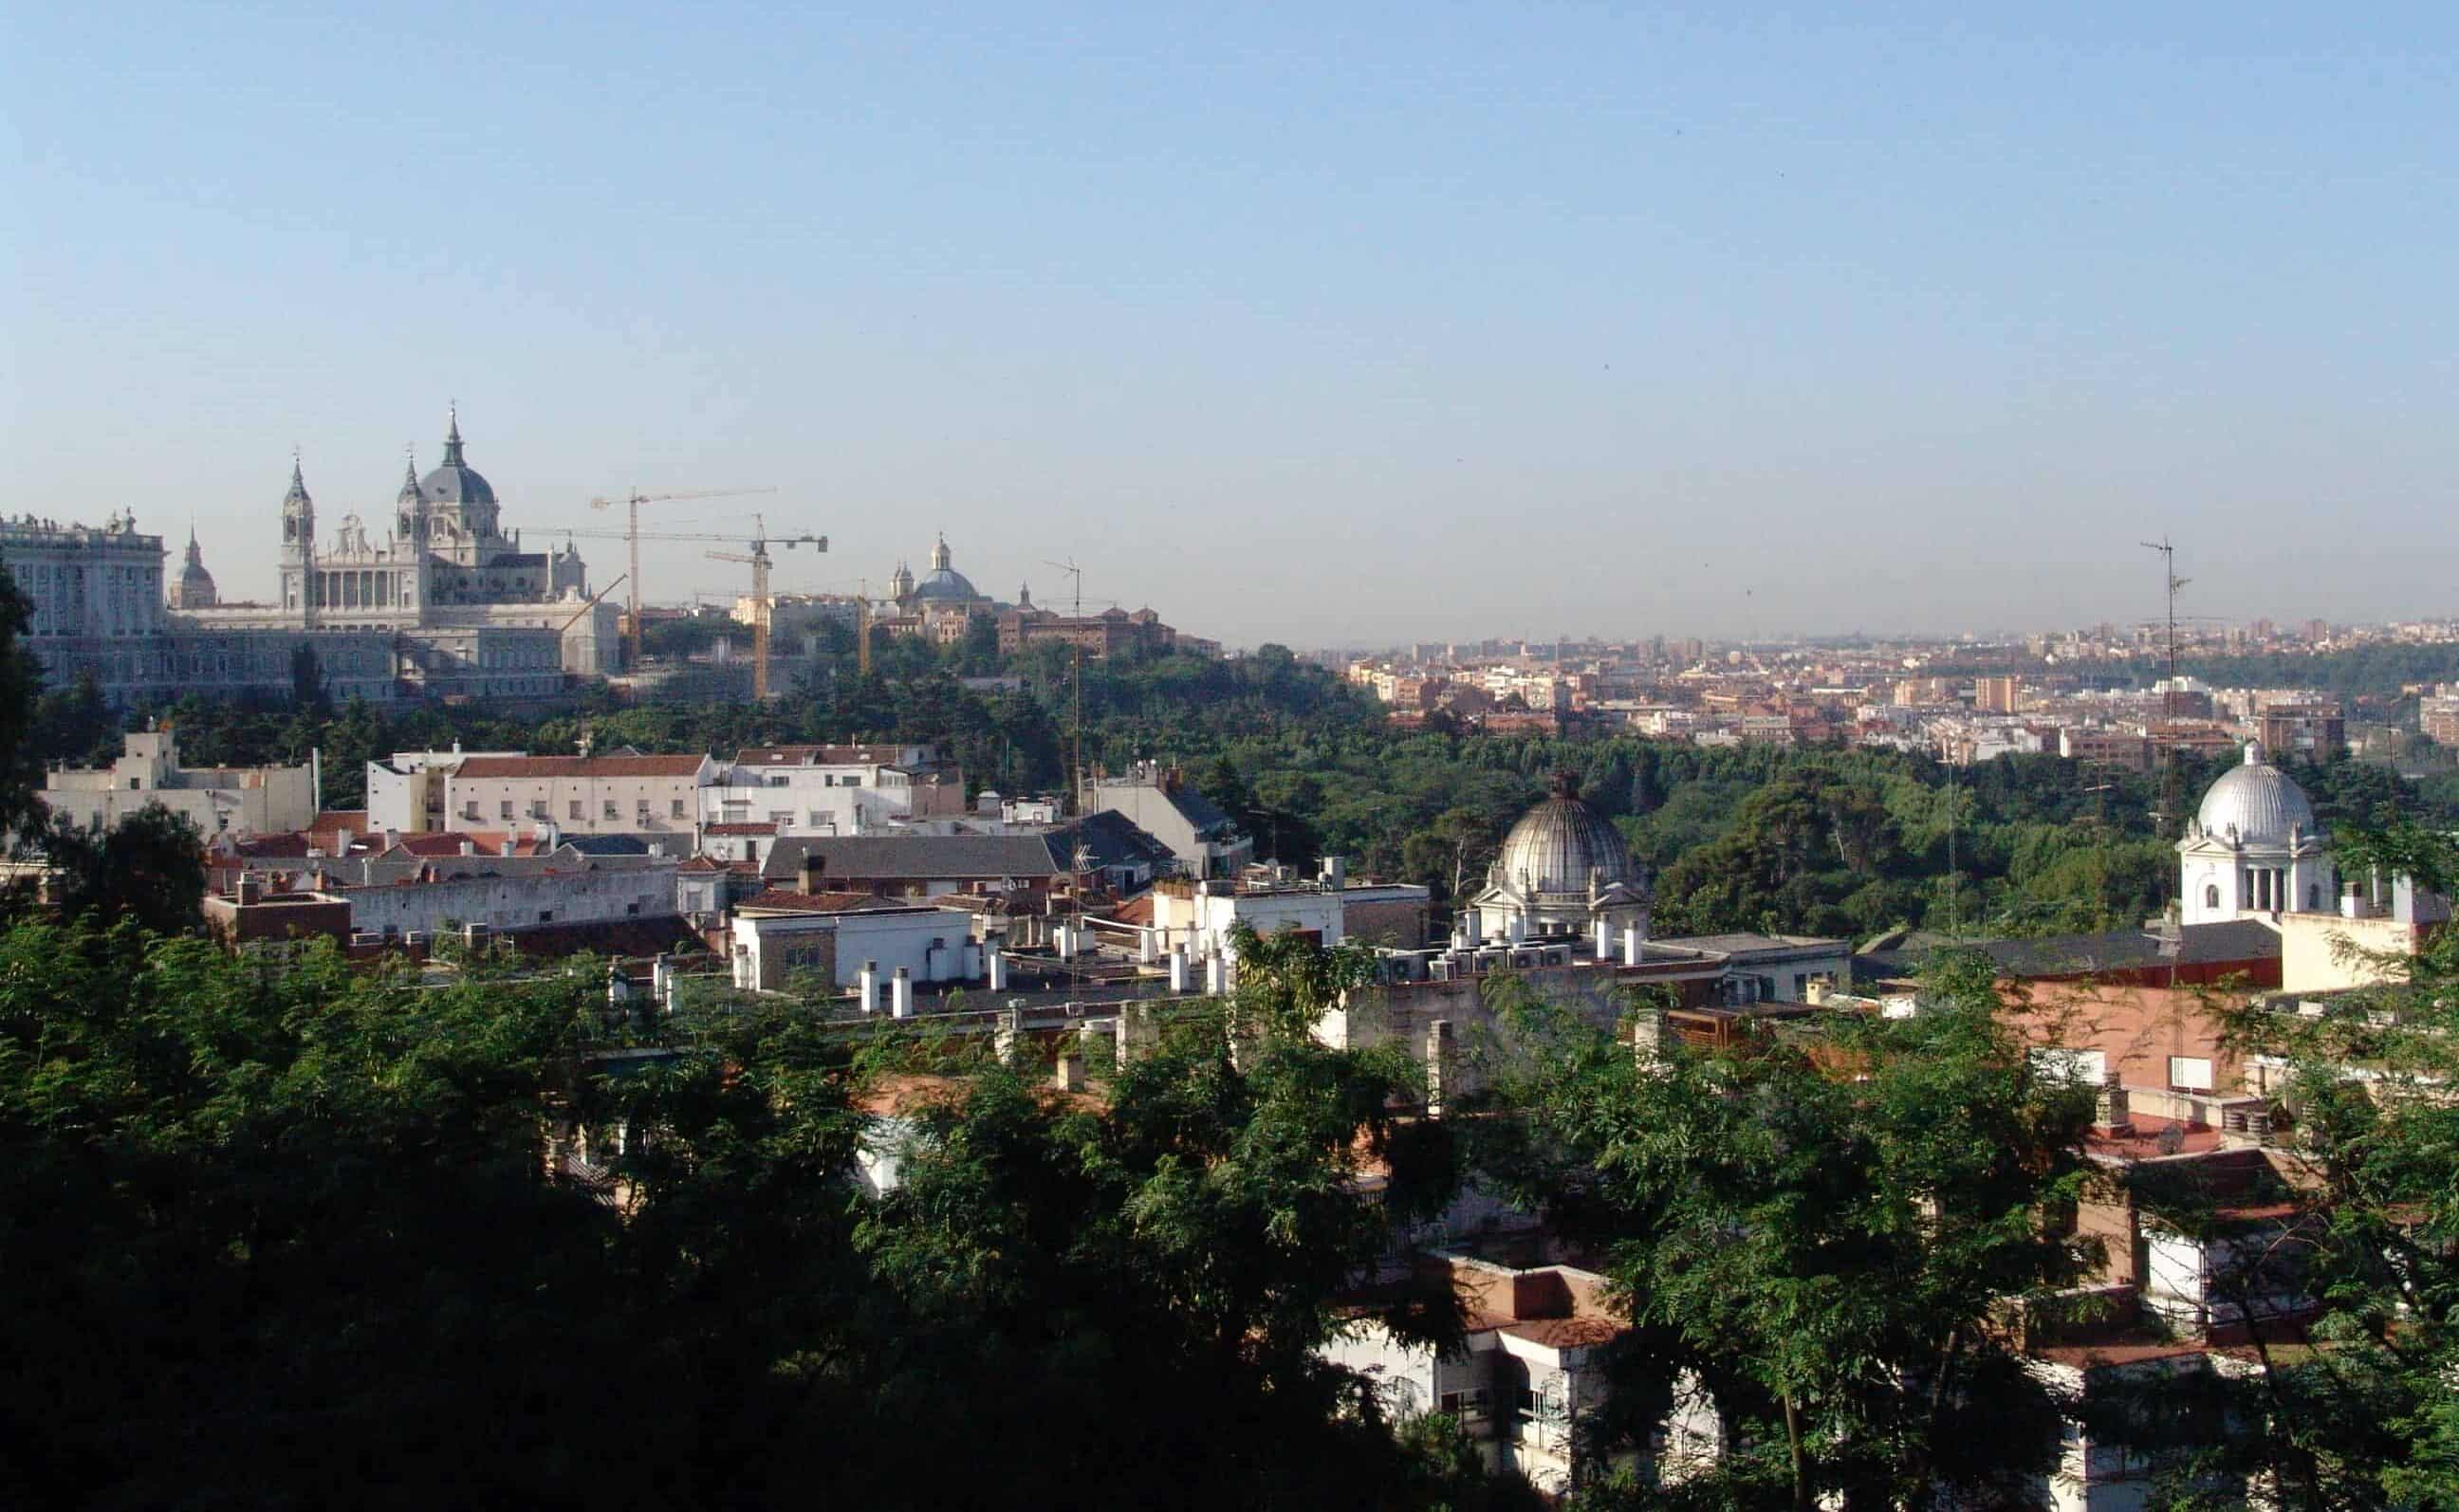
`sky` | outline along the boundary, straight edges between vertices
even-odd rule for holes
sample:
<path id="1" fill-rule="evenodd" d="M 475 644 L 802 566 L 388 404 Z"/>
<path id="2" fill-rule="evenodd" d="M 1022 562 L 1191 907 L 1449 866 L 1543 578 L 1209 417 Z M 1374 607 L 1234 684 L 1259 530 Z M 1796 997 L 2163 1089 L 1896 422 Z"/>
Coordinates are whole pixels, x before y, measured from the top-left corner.
<path id="1" fill-rule="evenodd" d="M 752 516 L 831 542 L 779 568 L 780 591 L 874 590 L 941 532 L 981 591 L 1041 600 L 1116 600 L 1236 645 L 1568 636 L 1986 632 L 2142 619 L 2160 609 L 2160 562 L 2137 543 L 2173 536 L 2188 615 L 2371 620 L 2459 613 L 2459 6 L 1834 5 L 942 6 L 0 7 L 0 511 L 95 520 L 123 508 L 181 542 L 192 520 L 225 595 L 266 595 L 294 446 L 328 533 L 347 511 L 384 519 L 410 446 L 431 467 L 450 402 L 512 528 L 607 527 L 592 494 L 763 486 L 774 494 L 646 506 L 664 530 L 745 534 Z M 653 602 L 745 587 L 698 542 L 648 550 Z M 621 572 L 620 541 L 582 540 L 599 585 Z"/>

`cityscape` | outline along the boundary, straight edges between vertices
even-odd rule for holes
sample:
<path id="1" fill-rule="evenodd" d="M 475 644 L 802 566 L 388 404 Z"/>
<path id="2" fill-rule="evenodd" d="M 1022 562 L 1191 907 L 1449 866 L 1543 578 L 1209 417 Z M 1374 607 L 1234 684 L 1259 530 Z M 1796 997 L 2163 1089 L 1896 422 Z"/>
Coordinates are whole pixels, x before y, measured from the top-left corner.
<path id="1" fill-rule="evenodd" d="M 4 406 L 20 493 L 0 526 L 0 1505 L 1169 1508 L 2423 1512 L 2459 1506 L 2459 523 L 2448 503 L 2449 302 L 2433 147 L 2455 145 L 2449 17 L 1603 12 L 770 14 L 721 5 L 700 14 L 45 15 L 8 22 L 24 223 Z"/>

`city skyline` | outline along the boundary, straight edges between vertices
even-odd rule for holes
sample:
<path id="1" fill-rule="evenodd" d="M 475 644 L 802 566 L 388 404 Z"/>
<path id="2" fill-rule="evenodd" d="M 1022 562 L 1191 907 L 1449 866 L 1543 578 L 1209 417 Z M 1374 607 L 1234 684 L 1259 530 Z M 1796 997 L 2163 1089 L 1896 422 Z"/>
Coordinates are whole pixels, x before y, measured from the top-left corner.
<path id="1" fill-rule="evenodd" d="M 203 31 L 78 11 L 11 17 L 11 358 L 0 385 L 22 511 L 95 521 L 122 509 L 177 541 L 193 516 L 230 595 L 270 597 L 264 556 L 295 444 L 326 516 L 381 516 L 408 442 L 431 466 L 447 401 L 458 399 L 476 457 L 532 539 L 604 523 L 592 494 L 759 484 L 781 492 L 671 529 L 749 517 L 830 536 L 829 556 L 784 566 L 779 589 L 850 591 L 945 533 L 986 592 L 1062 598 L 1050 557 L 1082 562 L 1087 599 L 1119 598 L 1234 644 L 1677 633 L 1727 639 L 2134 622 L 2157 607 L 2157 575 L 2135 542 L 2174 534 L 2200 613 L 2365 622 L 2448 614 L 2454 311 L 2430 252 L 2449 239 L 2454 21 L 2424 7 L 2373 12 L 2364 34 L 2288 9 L 1988 15 L 1911 8 L 1854 22 L 1451 11 L 1431 27 L 1396 11 L 1296 28 L 1189 13 L 674 17 L 615 10 L 594 31 L 445 9 L 405 16 L 243 15 Z M 653 600 L 740 586 L 690 546 L 646 552 Z M 584 542 L 595 586 L 613 581 L 620 545 Z"/>

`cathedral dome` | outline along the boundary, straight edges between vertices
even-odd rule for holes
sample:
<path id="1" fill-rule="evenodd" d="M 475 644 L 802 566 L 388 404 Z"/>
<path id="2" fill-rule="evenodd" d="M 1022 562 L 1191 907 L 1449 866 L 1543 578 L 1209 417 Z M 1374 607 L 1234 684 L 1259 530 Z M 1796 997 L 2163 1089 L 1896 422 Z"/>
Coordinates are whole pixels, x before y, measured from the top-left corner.
<path id="1" fill-rule="evenodd" d="M 2222 775 L 2206 792 L 2197 810 L 2197 824 L 2206 833 L 2225 837 L 2233 827 L 2239 844 L 2288 846 L 2293 830 L 2312 837 L 2319 828 L 2308 796 L 2295 781 L 2268 763 L 2259 744 L 2248 743 L 2244 763 Z"/>
<path id="2" fill-rule="evenodd" d="M 451 419 L 442 464 L 429 472 L 419 483 L 420 494 L 430 504 L 494 506 L 497 501 L 489 483 L 482 474 L 466 465 L 456 411 Z"/>
<path id="3" fill-rule="evenodd" d="M 1496 871 L 1503 884 L 1543 893 L 1587 893 L 1592 874 L 1602 886 L 1639 884 L 1639 871 L 1620 831 L 1601 812 L 1578 798 L 1576 780 L 1566 772 L 1555 777 L 1550 796 L 1523 816 L 1504 838 L 1497 858 Z"/>
<path id="4" fill-rule="evenodd" d="M 932 570 L 912 589 L 912 597 L 926 601 L 957 601 L 977 599 L 981 597 L 968 578 L 952 568 L 949 549 L 943 536 L 935 544 L 931 559 Z"/>

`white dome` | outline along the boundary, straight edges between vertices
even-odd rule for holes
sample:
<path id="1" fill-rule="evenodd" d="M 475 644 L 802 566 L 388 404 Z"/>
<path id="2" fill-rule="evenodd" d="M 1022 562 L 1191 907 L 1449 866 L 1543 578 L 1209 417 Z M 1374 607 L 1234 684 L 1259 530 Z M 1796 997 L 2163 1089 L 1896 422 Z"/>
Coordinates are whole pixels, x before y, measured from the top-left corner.
<path id="1" fill-rule="evenodd" d="M 1528 888 L 1539 895 L 1586 894 L 1593 873 L 1600 885 L 1637 885 L 1642 879 L 1625 840 L 1609 820 L 1577 797 L 1576 780 L 1568 772 L 1556 775 L 1549 797 L 1528 811 L 1513 828 L 1500 848 L 1495 871 L 1505 885 Z"/>
<path id="2" fill-rule="evenodd" d="M 2244 764 L 2223 774 L 2206 792 L 2197 810 L 2197 821 L 2204 832 L 2226 838 L 2234 826 L 2236 839 L 2243 845 L 2289 845 L 2293 829 L 2312 837 L 2319 829 L 2310 802 L 2299 784 L 2267 762 L 2259 744 L 2247 745 Z"/>

